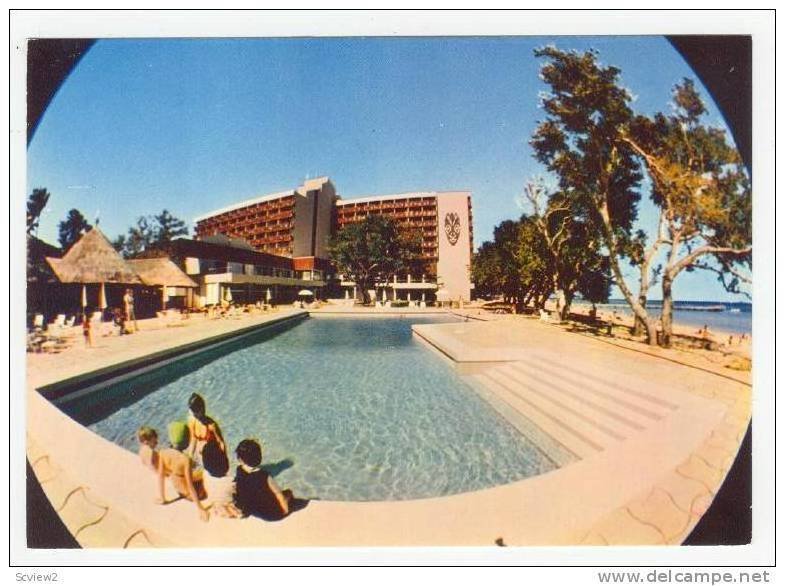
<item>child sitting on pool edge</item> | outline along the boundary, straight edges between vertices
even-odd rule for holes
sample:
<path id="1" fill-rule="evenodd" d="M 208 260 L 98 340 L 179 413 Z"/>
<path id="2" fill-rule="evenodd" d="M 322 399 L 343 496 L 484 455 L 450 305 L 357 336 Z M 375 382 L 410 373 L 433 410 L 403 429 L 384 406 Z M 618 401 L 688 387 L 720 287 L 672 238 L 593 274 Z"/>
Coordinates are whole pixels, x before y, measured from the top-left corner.
<path id="1" fill-rule="evenodd" d="M 230 468 L 228 458 L 225 453 L 215 441 L 209 441 L 202 450 L 202 463 L 204 468 L 203 481 L 204 487 L 207 494 L 208 506 L 212 512 L 221 517 L 235 518 L 242 517 L 242 512 L 234 505 L 235 491 L 235 479 L 228 474 Z"/>
<path id="2" fill-rule="evenodd" d="M 200 461 L 202 450 L 207 443 L 215 440 L 222 452 L 226 453 L 226 446 L 219 426 L 211 417 L 206 414 L 206 405 L 202 396 L 197 393 L 193 393 L 189 399 L 188 429 L 190 436 L 190 440 L 188 448 L 188 454 L 197 461 Z"/>
<path id="3" fill-rule="evenodd" d="M 246 439 L 241 441 L 236 450 L 236 454 L 241 463 L 237 468 L 235 479 L 236 485 L 236 495 L 235 502 L 244 515 L 252 515 L 269 521 L 280 520 L 294 510 L 301 508 L 305 505 L 305 501 L 294 498 L 291 490 L 281 490 L 268 472 L 261 468 L 262 458 L 261 446 L 255 440 Z"/>

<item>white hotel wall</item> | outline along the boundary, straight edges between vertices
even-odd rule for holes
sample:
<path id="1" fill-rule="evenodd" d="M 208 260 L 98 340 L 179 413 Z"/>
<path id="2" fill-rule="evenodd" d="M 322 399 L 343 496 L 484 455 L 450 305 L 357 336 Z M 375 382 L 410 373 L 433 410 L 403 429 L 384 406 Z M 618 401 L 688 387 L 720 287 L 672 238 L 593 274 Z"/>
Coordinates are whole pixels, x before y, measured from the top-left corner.
<path id="1" fill-rule="evenodd" d="M 471 253 L 471 246 L 469 236 L 469 204 L 470 192 L 440 192 L 437 196 L 438 240 L 439 256 L 437 264 L 437 278 L 443 289 L 447 290 L 452 300 L 462 299 L 468 301 L 471 295 L 470 267 Z M 457 240 L 454 244 L 450 243 L 445 226 L 446 218 L 449 213 L 457 214 L 459 224 L 459 232 Z"/>

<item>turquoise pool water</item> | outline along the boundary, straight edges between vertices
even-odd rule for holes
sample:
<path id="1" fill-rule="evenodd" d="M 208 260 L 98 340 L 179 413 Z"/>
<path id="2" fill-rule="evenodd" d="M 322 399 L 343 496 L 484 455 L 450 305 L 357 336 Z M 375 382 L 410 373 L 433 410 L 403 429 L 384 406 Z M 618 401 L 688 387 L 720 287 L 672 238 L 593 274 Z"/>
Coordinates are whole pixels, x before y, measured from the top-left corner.
<path id="1" fill-rule="evenodd" d="M 265 462 L 271 465 L 279 483 L 305 497 L 335 500 L 399 500 L 453 494 L 502 484 L 549 471 L 555 465 L 469 388 L 447 363 L 412 338 L 411 324 L 446 320 L 430 318 L 336 318 L 318 317 L 235 342 L 233 346 L 187 358 L 62 406 L 66 412 L 105 438 L 136 452 L 135 430 L 142 424 L 154 426 L 163 437 L 169 421 L 187 418 L 187 399 L 194 390 L 205 397 L 209 412 L 219 423 L 232 453 L 238 442 L 248 436 L 262 441 Z"/>

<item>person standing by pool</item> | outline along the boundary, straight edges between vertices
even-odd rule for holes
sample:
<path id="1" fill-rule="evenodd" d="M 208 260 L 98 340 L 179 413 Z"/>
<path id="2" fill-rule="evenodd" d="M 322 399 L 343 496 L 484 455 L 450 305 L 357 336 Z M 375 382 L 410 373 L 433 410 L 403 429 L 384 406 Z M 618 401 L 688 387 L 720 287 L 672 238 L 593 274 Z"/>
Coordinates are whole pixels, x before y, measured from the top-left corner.
<path id="1" fill-rule="evenodd" d="M 190 443 L 188 449 L 188 454 L 197 461 L 201 461 L 201 454 L 204 447 L 209 441 L 215 441 L 218 445 L 223 453 L 226 454 L 226 449 L 224 440 L 219 426 L 211 417 L 206 414 L 206 405 L 202 396 L 197 393 L 193 393 L 190 398 L 188 404 L 189 408 L 188 423 L 188 428 L 190 436 Z"/>
<path id="2" fill-rule="evenodd" d="M 133 321 L 134 325 L 134 332 L 138 331 L 138 326 L 135 315 L 134 298 L 132 289 L 126 289 L 125 295 L 123 297 L 124 308 L 125 314 L 125 320 L 127 324 Z"/>
<path id="3" fill-rule="evenodd" d="M 91 319 L 90 315 L 89 308 L 85 308 L 83 315 L 83 319 L 82 323 L 83 327 L 83 334 L 85 341 L 85 347 L 93 347 Z"/>

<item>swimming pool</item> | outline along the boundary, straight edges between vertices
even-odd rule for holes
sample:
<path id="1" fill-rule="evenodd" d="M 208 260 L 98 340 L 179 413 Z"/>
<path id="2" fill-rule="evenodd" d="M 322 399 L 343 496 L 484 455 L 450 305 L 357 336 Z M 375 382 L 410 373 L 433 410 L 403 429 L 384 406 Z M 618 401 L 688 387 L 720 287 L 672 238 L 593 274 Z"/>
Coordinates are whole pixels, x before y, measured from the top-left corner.
<path id="1" fill-rule="evenodd" d="M 187 417 L 187 399 L 195 390 L 205 397 L 209 413 L 219 422 L 231 451 L 244 437 L 256 437 L 263 444 L 264 457 L 280 484 L 307 498 L 360 501 L 413 499 L 465 492 L 523 479 L 555 468 L 554 462 L 502 418 L 464 382 L 445 360 L 424 348 L 412 338 L 411 324 L 453 321 L 449 318 L 349 318 L 317 317 L 264 330 L 250 337 L 186 358 L 60 405 L 68 414 L 102 436 L 132 451 L 137 449 L 135 433 L 140 424 L 152 425 L 164 436 L 168 422 Z"/>

